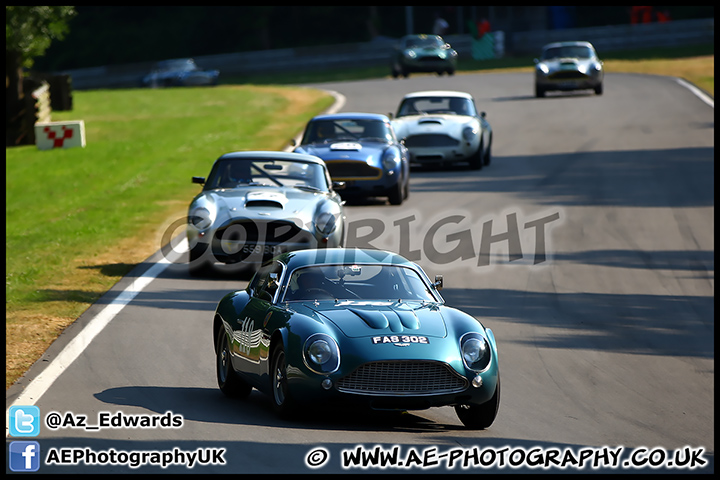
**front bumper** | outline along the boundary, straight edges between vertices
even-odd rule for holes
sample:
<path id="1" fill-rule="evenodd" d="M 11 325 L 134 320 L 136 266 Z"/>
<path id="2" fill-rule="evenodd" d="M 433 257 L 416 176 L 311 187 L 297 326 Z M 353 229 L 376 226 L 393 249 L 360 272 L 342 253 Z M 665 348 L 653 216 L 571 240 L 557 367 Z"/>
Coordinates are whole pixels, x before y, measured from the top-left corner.
<path id="1" fill-rule="evenodd" d="M 405 144 L 410 153 L 410 159 L 412 163 L 449 163 L 466 161 L 474 155 L 479 147 L 479 140 L 469 142 L 457 139 L 444 134 L 435 133 L 431 134 L 409 135 L 405 140 Z"/>
<path id="2" fill-rule="evenodd" d="M 345 187 L 340 191 L 341 197 L 350 196 L 371 196 L 376 195 L 381 196 L 392 190 L 401 179 L 401 174 L 399 166 L 393 170 L 386 171 L 362 161 L 348 160 L 325 160 L 328 170 L 333 181 L 345 182 Z"/>
<path id="3" fill-rule="evenodd" d="M 341 241 L 339 227 L 327 239 L 297 226 L 294 222 L 282 220 L 275 220 L 268 222 L 251 219 L 242 219 L 232 221 L 218 228 L 212 228 L 201 232 L 188 224 L 187 235 L 190 248 L 192 252 L 191 257 L 198 258 L 203 256 L 209 261 L 231 264 L 241 262 L 251 264 L 260 264 L 268 259 L 285 252 L 305 249 L 335 247 L 340 246 Z"/>
<path id="4" fill-rule="evenodd" d="M 588 75 L 576 70 L 571 70 L 567 71 L 560 71 L 544 75 L 536 74 L 536 86 L 546 91 L 553 90 L 570 90 L 593 89 L 601 85 L 602 81 L 602 76 L 598 72 L 594 74 Z"/>
<path id="5" fill-rule="evenodd" d="M 449 59 L 440 59 L 436 57 L 421 57 L 414 59 L 403 59 L 402 64 L 403 70 L 409 72 L 427 72 L 450 71 L 454 71 L 456 67 L 456 62 Z"/>
<path id="6" fill-rule="evenodd" d="M 409 360 L 371 362 L 361 365 L 349 373 L 338 372 L 331 375 L 320 375 L 294 368 L 292 375 L 288 372 L 289 387 L 292 397 L 300 403 L 310 403 L 339 402 L 367 407 L 378 410 L 419 410 L 434 407 L 457 405 L 480 405 L 490 400 L 495 391 L 498 380 L 497 370 L 494 366 L 481 373 L 476 373 L 462 368 L 462 374 L 445 362 Z"/>

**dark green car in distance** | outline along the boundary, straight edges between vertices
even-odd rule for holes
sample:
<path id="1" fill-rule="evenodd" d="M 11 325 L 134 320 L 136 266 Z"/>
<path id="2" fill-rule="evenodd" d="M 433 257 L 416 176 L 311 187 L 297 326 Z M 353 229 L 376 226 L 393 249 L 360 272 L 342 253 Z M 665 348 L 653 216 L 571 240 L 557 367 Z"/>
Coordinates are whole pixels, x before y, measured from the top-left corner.
<path id="1" fill-rule="evenodd" d="M 391 62 L 391 73 L 394 79 L 400 76 L 407 78 L 412 72 L 435 72 L 439 75 L 446 73 L 451 76 L 455 73 L 458 55 L 456 51 L 438 35 L 431 35 L 419 34 L 417 35 L 407 35 L 401 38 L 392 55 Z"/>
<path id="2" fill-rule="evenodd" d="M 442 285 L 442 276 L 431 282 L 419 266 L 394 253 L 376 250 L 331 248 L 300 250 L 279 255 L 263 265 L 244 290 L 233 291 L 220 300 L 213 321 L 217 379 L 220 390 L 228 396 L 245 398 L 255 388 L 268 395 L 276 412 L 282 416 L 298 413 L 302 407 L 331 404 L 379 410 L 418 410 L 442 406 L 453 406 L 461 422 L 469 429 L 486 429 L 494 422 L 499 406 L 500 384 L 496 341 L 492 332 L 473 316 L 446 305 L 439 292 Z"/>

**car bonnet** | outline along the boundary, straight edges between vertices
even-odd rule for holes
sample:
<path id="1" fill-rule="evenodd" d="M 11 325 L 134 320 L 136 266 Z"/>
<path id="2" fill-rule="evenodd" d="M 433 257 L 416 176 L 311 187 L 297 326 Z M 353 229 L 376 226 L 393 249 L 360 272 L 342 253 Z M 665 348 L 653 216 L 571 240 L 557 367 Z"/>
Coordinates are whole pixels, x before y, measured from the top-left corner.
<path id="1" fill-rule="evenodd" d="M 383 335 L 410 335 L 442 338 L 447 335 L 447 329 L 440 309 L 437 304 L 421 302 L 391 302 L 355 301 L 341 300 L 337 302 L 324 302 L 306 303 L 305 306 L 331 322 L 346 336 L 352 338 Z"/>
<path id="2" fill-rule="evenodd" d="M 302 214 L 312 214 L 315 210 L 317 203 L 327 198 L 324 194 L 305 191 L 288 187 L 284 188 L 262 187 L 248 187 L 250 188 L 215 190 L 209 193 L 215 197 L 215 203 L 231 217 L 244 216 L 253 216 L 257 215 L 274 218 L 296 217 Z"/>
<path id="3" fill-rule="evenodd" d="M 328 144 L 303 145 L 303 149 L 309 154 L 317 156 L 325 160 L 334 159 L 367 161 L 381 154 L 387 146 L 386 144 L 361 143 L 352 141 L 341 141 Z"/>

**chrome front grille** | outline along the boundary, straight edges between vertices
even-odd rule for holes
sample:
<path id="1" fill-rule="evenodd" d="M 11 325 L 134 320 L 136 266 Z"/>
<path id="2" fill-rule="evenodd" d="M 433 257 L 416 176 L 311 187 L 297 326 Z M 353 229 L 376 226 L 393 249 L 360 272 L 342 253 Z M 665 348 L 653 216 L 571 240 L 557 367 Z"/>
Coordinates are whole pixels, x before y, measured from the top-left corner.
<path id="1" fill-rule="evenodd" d="M 550 75 L 548 78 L 555 80 L 566 80 L 583 79 L 588 77 L 584 74 L 575 70 L 568 71 L 560 71 Z"/>
<path id="2" fill-rule="evenodd" d="M 340 379 L 337 383 L 337 389 L 342 392 L 355 394 L 400 396 L 407 395 L 429 395 L 448 394 L 460 392 L 467 388 L 468 384 L 466 379 L 453 371 L 450 366 L 442 362 L 422 361 L 383 361 L 364 364 L 350 374 Z"/>
<path id="3" fill-rule="evenodd" d="M 405 143 L 406 147 L 411 148 L 434 147 L 455 147 L 459 146 L 460 142 L 453 138 L 443 134 L 428 134 L 426 135 L 418 135 L 410 136 L 405 139 Z"/>

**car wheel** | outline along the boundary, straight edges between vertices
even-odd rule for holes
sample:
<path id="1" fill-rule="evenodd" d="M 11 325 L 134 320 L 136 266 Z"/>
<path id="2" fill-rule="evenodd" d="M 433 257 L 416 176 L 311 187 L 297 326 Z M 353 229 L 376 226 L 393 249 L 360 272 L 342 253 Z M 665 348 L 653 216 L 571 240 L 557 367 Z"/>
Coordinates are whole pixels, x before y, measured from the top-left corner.
<path id="1" fill-rule="evenodd" d="M 489 138 L 489 142 L 488 147 L 484 155 L 483 163 L 486 166 L 490 165 L 491 161 L 492 137 L 492 133 Z"/>
<path id="2" fill-rule="evenodd" d="M 545 90 L 537 84 L 535 86 L 535 96 L 539 98 L 544 97 L 545 95 Z"/>
<path id="3" fill-rule="evenodd" d="M 449 69 L 451 70 L 447 70 L 447 72 L 446 72 L 448 76 L 450 76 L 454 75 L 455 72 L 454 69 Z"/>
<path id="4" fill-rule="evenodd" d="M 272 383 L 271 390 L 274 411 L 282 417 L 291 417 L 296 410 L 296 405 L 290 395 L 288 386 L 286 357 L 282 345 L 278 345 L 273 352 L 271 367 L 271 379 Z"/>
<path id="5" fill-rule="evenodd" d="M 401 181 L 398 181 L 391 189 L 388 196 L 389 203 L 392 205 L 401 205 L 403 201 L 404 197 L 403 186 Z"/>
<path id="6" fill-rule="evenodd" d="M 600 83 L 594 89 L 596 95 L 602 95 L 603 91 L 603 85 L 604 84 Z"/>
<path id="7" fill-rule="evenodd" d="M 495 419 L 499 408 L 500 392 L 500 380 L 498 376 L 498 381 L 495 392 L 490 400 L 480 405 L 456 405 L 455 408 L 456 413 L 461 422 L 469 429 L 485 429 L 491 426 Z"/>
<path id="8" fill-rule="evenodd" d="M 216 368 L 217 380 L 219 388 L 226 396 L 236 398 L 245 398 L 252 392 L 252 387 L 239 377 L 233 368 L 230 356 L 231 355 L 230 348 L 227 337 L 223 328 L 220 328 L 218 336 L 218 344 L 216 350 L 217 354 Z"/>
<path id="9" fill-rule="evenodd" d="M 482 141 L 476 153 L 472 155 L 469 161 L 470 168 L 474 170 L 478 170 L 482 169 L 483 163 L 483 157 L 484 147 Z"/>
<path id="10" fill-rule="evenodd" d="M 202 247 L 195 247 L 190 249 L 189 254 L 189 260 L 188 267 L 190 276 L 201 277 L 207 275 L 212 267 L 212 263 L 207 258 L 207 246 Z"/>

